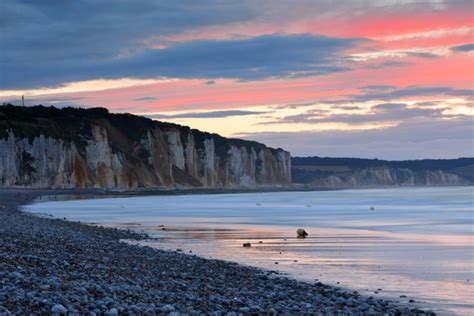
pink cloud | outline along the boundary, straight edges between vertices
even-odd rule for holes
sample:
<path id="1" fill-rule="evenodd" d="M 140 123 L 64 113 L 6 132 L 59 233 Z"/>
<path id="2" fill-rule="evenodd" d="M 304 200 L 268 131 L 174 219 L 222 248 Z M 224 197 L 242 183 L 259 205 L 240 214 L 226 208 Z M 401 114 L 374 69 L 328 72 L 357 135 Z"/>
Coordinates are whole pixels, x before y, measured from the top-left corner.
<path id="1" fill-rule="evenodd" d="M 188 109 L 204 109 L 235 108 L 262 105 L 301 102 L 309 100 L 315 100 L 319 98 L 355 92 L 350 89 L 341 90 L 332 88 L 328 89 L 332 85 L 336 85 L 336 82 L 322 82 L 316 78 L 303 78 L 296 80 L 276 80 L 252 82 L 242 82 L 226 79 L 217 80 L 215 85 L 206 85 L 203 80 L 182 80 L 121 89 L 114 89 L 95 92 L 75 94 L 75 96 L 83 97 L 84 103 L 95 106 L 106 106 L 112 109 L 119 109 L 126 108 L 138 112 L 177 111 Z M 135 100 L 144 97 L 151 97 L 156 99 L 144 102 Z"/>

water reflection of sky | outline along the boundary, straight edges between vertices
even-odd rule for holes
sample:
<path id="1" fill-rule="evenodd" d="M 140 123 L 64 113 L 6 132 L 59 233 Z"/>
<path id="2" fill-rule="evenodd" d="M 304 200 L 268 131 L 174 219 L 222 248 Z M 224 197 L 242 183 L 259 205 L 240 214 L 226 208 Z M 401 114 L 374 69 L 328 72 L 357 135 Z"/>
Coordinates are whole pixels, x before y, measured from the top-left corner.
<path id="1" fill-rule="evenodd" d="M 149 232 L 160 239 L 147 245 L 168 249 L 180 248 L 207 257 L 219 258 L 281 271 L 300 279 L 321 281 L 356 289 L 372 295 L 393 297 L 406 302 L 411 297 L 428 305 L 462 314 L 474 313 L 473 303 L 474 291 L 471 281 L 474 277 L 473 225 L 474 221 L 473 187 L 431 188 L 272 193 L 167 196 L 41 203 L 28 207 L 35 212 L 44 212 L 74 220 L 123 226 Z M 295 229 L 303 226 L 309 233 L 309 239 L 295 239 Z M 252 247 L 248 249 L 241 246 L 245 242 L 252 242 Z M 407 295 L 406 299 L 397 297 Z"/>

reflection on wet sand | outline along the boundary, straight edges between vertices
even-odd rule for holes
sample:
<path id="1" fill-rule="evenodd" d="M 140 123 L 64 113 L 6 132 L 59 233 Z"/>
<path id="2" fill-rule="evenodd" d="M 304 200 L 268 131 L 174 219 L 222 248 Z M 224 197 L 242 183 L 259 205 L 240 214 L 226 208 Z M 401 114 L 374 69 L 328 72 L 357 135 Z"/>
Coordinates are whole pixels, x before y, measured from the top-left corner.
<path id="1" fill-rule="evenodd" d="M 355 289 L 367 295 L 376 295 L 407 302 L 414 297 L 420 306 L 431 306 L 434 302 L 443 315 L 453 312 L 460 314 L 470 314 L 473 306 L 472 299 L 474 293 L 471 281 L 463 280 L 454 281 L 436 277 L 436 268 L 424 265 L 430 245 L 424 239 L 414 235 L 412 239 L 405 236 L 400 239 L 394 238 L 395 234 L 387 234 L 371 231 L 352 231 L 322 228 L 312 231 L 306 239 L 298 239 L 290 228 L 276 227 L 272 229 L 260 227 L 251 228 L 231 226 L 217 229 L 201 227 L 195 228 L 175 226 L 167 226 L 165 232 L 155 225 L 141 226 L 140 230 L 150 233 L 157 239 L 141 242 L 149 246 L 171 250 L 182 249 L 204 257 L 228 260 L 273 270 L 280 274 L 287 275 L 309 282 L 319 281 L 330 284 Z M 241 246 L 248 242 L 252 245 L 249 249 Z M 465 263 L 457 267 L 463 269 L 467 268 Z M 129 225 L 117 225 L 126 228 L 133 228 Z M 435 253 L 438 245 L 431 245 Z M 474 264 L 466 264 L 472 269 Z M 419 249 L 424 250 L 417 255 Z M 448 306 L 449 312 L 444 310 Z"/>

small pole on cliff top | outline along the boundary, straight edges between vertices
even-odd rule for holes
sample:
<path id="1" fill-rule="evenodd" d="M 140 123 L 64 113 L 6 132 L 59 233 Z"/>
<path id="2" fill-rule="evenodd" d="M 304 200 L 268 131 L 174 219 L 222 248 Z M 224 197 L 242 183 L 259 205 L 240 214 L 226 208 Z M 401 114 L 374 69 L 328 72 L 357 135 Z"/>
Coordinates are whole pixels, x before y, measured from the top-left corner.
<path id="1" fill-rule="evenodd" d="M 24 106 L 24 95 L 22 95 L 22 106 Z"/>

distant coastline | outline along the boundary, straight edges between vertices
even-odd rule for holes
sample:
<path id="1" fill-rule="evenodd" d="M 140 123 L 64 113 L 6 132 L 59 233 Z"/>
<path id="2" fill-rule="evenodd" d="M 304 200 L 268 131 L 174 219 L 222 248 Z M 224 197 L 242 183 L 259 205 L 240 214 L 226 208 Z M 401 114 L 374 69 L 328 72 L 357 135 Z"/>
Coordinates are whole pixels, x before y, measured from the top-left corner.
<path id="1" fill-rule="evenodd" d="M 442 159 L 433 159 L 393 161 L 374 159 L 316 157 L 292 157 L 292 179 L 293 185 L 319 187 L 344 188 L 357 188 L 364 187 L 368 188 L 397 186 L 446 186 L 469 185 L 474 184 L 474 158 Z"/>

